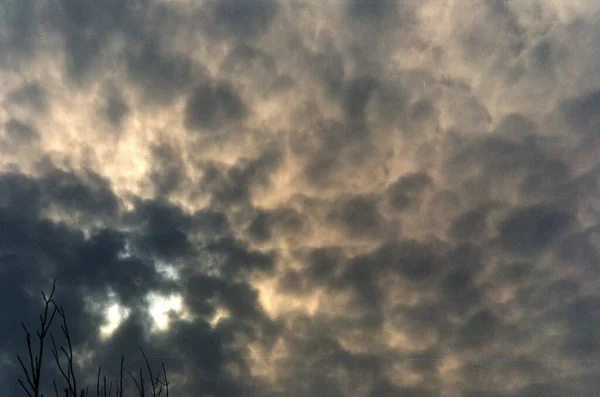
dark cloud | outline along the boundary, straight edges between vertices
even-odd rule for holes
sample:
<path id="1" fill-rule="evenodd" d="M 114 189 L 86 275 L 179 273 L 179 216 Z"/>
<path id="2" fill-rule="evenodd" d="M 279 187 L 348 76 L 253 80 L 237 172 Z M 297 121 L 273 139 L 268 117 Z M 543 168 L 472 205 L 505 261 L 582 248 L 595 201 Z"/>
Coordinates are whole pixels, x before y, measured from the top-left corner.
<path id="1" fill-rule="evenodd" d="M 147 100 L 161 104 L 167 104 L 182 95 L 186 95 L 190 91 L 190 87 L 206 79 L 206 73 L 202 65 L 198 65 L 185 56 L 165 53 L 156 42 L 144 42 L 140 48 L 134 47 L 128 48 L 126 60 L 128 78 L 139 87 Z"/>
<path id="2" fill-rule="evenodd" d="M 165 145 L 160 145 L 153 148 L 152 152 L 153 162 L 152 160 L 153 167 L 150 177 L 153 186 L 155 187 L 156 195 L 160 197 L 166 197 L 180 189 L 187 179 L 187 175 L 184 158 L 182 160 L 182 153 L 175 148 Z"/>
<path id="3" fill-rule="evenodd" d="M 345 62 L 343 57 L 338 52 L 331 48 L 329 51 L 316 54 L 311 64 L 314 69 L 317 76 L 322 79 L 329 94 L 334 96 L 338 96 L 341 94 L 345 75 Z"/>
<path id="4" fill-rule="evenodd" d="M 559 237 L 566 232 L 572 221 L 572 216 L 564 211 L 554 209 L 539 205 L 520 208 L 515 210 L 506 218 L 501 223 L 498 230 L 501 242 L 507 248 L 513 251 L 526 254 L 531 253 L 538 253 L 545 249 Z"/>
<path id="5" fill-rule="evenodd" d="M 573 357 L 594 357 L 600 350 L 600 343 L 596 336 L 600 330 L 600 300 L 595 296 L 579 297 L 565 308 L 565 312 L 567 319 L 568 330 L 564 347 L 567 354 Z"/>
<path id="6" fill-rule="evenodd" d="M 2 48 L 0 59 L 0 65 L 4 68 L 9 68 L 17 70 L 21 59 L 26 60 L 33 58 L 36 48 L 36 39 L 39 32 L 39 27 L 36 22 L 35 13 L 37 9 L 35 1 L 30 0 L 26 0 L 21 2 L 14 2 L 3 5 L 3 23 L 7 30 L 7 34 L 4 35 L 0 41 L 0 48 Z"/>
<path id="7" fill-rule="evenodd" d="M 46 11 L 45 18 L 49 28 L 61 34 L 67 56 L 66 63 L 68 76 L 76 82 L 84 82 L 93 75 L 99 72 L 105 64 L 105 55 L 111 39 L 115 38 L 120 33 L 125 33 L 134 29 L 140 29 L 140 22 L 135 16 L 132 4 L 121 0 L 102 0 L 96 3 L 89 4 L 73 0 L 62 0 Z"/>
<path id="8" fill-rule="evenodd" d="M 433 115 L 434 111 L 434 106 L 432 102 L 427 100 L 420 100 L 411 105 L 410 113 L 413 120 L 420 121 L 425 120 L 429 118 Z"/>
<path id="9" fill-rule="evenodd" d="M 103 178 L 92 171 L 88 171 L 80 180 L 75 174 L 57 170 L 46 175 L 43 180 L 45 192 L 51 197 L 51 202 L 67 207 L 71 210 L 77 210 L 87 214 L 93 214 L 99 216 L 106 216 L 115 215 L 118 210 L 119 203 L 117 197 L 113 192 L 109 181 Z"/>
<path id="10" fill-rule="evenodd" d="M 389 397 L 403 395 L 401 396 L 414 397 L 422 397 L 435 396 L 431 392 L 426 389 L 419 388 L 403 387 L 396 386 L 387 380 L 382 380 L 372 389 L 369 395 L 370 397 L 381 396 Z"/>
<path id="11" fill-rule="evenodd" d="M 547 74 L 553 74 L 555 66 L 555 50 L 552 44 L 547 40 L 542 40 L 536 44 L 532 51 L 531 56 L 531 60 L 534 68 L 542 73 Z"/>
<path id="12" fill-rule="evenodd" d="M 265 34 L 268 30 L 279 10 L 279 3 L 269 0 L 267 0 L 257 3 L 251 0 L 240 0 L 242 1 L 229 2 L 215 1 L 212 5 L 212 12 L 217 28 L 221 29 L 239 39 L 251 39 Z"/>
<path id="13" fill-rule="evenodd" d="M 405 278 L 411 281 L 423 281 L 429 279 L 441 270 L 436 254 L 439 249 L 433 244 L 419 244 L 418 242 L 409 240 L 403 240 L 385 244 L 376 251 L 373 258 L 373 262 L 380 266 L 391 270 L 397 272 Z"/>
<path id="14" fill-rule="evenodd" d="M 294 154 L 299 156 L 302 160 L 304 177 L 308 183 L 319 188 L 329 188 L 352 183 L 348 176 L 365 172 L 365 165 L 371 161 L 384 160 L 378 157 L 378 149 L 373 145 L 371 132 L 364 121 L 358 120 L 346 124 L 331 120 L 322 120 L 313 127 L 301 133 L 296 140 L 291 148 Z M 331 156 L 331 152 L 336 152 L 337 156 Z"/>
<path id="15" fill-rule="evenodd" d="M 10 146 L 18 147 L 30 144 L 39 139 L 39 133 L 33 128 L 29 125 L 20 121 L 15 119 L 11 119 L 5 124 L 4 129 L 5 133 L 4 135 L 7 142 Z"/>
<path id="16" fill-rule="evenodd" d="M 491 209 L 489 206 L 482 206 L 482 207 L 467 211 L 466 213 L 462 214 L 454 221 L 449 230 L 449 235 L 458 241 L 474 241 L 487 238 L 488 232 L 488 215 Z"/>
<path id="17" fill-rule="evenodd" d="M 250 198 L 252 189 L 268 189 L 270 185 L 270 179 L 273 172 L 278 169 L 281 164 L 283 158 L 281 153 L 277 148 L 268 150 L 256 158 L 243 158 L 235 165 L 227 168 L 220 165 L 213 164 L 205 165 L 205 169 L 202 182 L 203 187 L 211 192 L 214 205 L 227 207 L 234 205 L 246 204 Z"/>
<path id="18" fill-rule="evenodd" d="M 526 138 L 534 136 L 537 133 L 538 129 L 533 121 L 518 113 L 511 113 L 503 118 L 495 129 L 495 133 L 504 139 L 516 140 L 518 142 Z"/>
<path id="19" fill-rule="evenodd" d="M 104 110 L 105 115 L 109 122 L 115 127 L 120 127 L 127 117 L 130 110 L 129 106 L 123 97 L 121 93 L 115 89 L 110 91 L 108 95 L 106 100 L 106 104 Z"/>
<path id="20" fill-rule="evenodd" d="M 458 348 L 465 349 L 475 349 L 483 347 L 492 340 L 493 340 L 498 331 L 499 325 L 499 320 L 494 314 L 487 310 L 483 310 L 476 313 L 468 319 L 464 325 L 459 329 L 456 343 Z"/>
<path id="21" fill-rule="evenodd" d="M 426 187 L 430 186 L 433 183 L 431 178 L 426 172 L 421 172 L 417 173 L 413 173 L 400 176 L 397 180 L 388 187 L 387 198 L 390 206 L 395 210 L 418 209 L 421 203 L 421 197 Z"/>
<path id="22" fill-rule="evenodd" d="M 450 311 L 463 314 L 469 309 L 478 306 L 478 302 L 482 294 L 480 288 L 476 285 L 475 274 L 473 270 L 466 267 L 462 267 L 453 270 L 446 276 L 440 286 L 441 300 L 448 309 Z"/>
<path id="23" fill-rule="evenodd" d="M 587 133 L 597 127 L 600 122 L 597 109 L 600 102 L 600 89 L 581 96 L 565 100 L 559 105 L 558 110 L 563 116 L 568 125 L 573 129 L 575 133 Z"/>
<path id="24" fill-rule="evenodd" d="M 375 78 L 368 76 L 356 78 L 350 81 L 346 87 L 343 102 L 343 108 L 348 118 L 353 119 L 360 119 L 364 117 L 366 108 L 372 93 L 378 86 L 378 82 Z"/>
<path id="25" fill-rule="evenodd" d="M 247 245 L 240 241 L 237 241 L 231 238 L 223 238 L 207 246 L 206 250 L 210 253 L 218 254 L 223 256 L 223 260 L 219 267 L 225 274 L 248 273 L 256 271 L 269 271 L 273 269 L 275 262 L 275 255 L 272 253 L 264 253 L 255 251 L 248 248 Z"/>
<path id="26" fill-rule="evenodd" d="M 210 130 L 217 130 L 231 122 L 242 120 L 248 112 L 246 105 L 245 105 L 230 85 L 223 82 L 218 82 L 214 84 L 205 84 L 197 87 L 189 98 L 187 102 L 185 113 L 185 124 L 188 129 L 193 130 L 207 129 Z"/>
<path id="27" fill-rule="evenodd" d="M 334 279 L 334 277 L 343 262 L 344 258 L 343 252 L 340 248 L 332 247 L 323 247 L 297 253 L 305 262 L 305 266 L 302 272 L 304 277 L 316 285 L 321 286 L 328 286 Z"/>
<path id="28" fill-rule="evenodd" d="M 98 365 L 117 376 L 120 355 L 125 353 L 128 369 L 146 366 L 135 345 L 164 360 L 173 381 L 172 394 L 208 396 L 451 396 L 485 397 L 595 395 L 598 375 L 589 362 L 561 363 L 560 359 L 589 360 L 598 354 L 599 303 L 595 292 L 599 254 L 598 103 L 596 5 L 530 4 L 486 0 L 482 4 L 352 0 L 343 4 L 261 1 L 158 2 L 117 0 L 36 2 L 25 0 L 2 3 L 0 23 L 0 80 L 7 83 L 1 95 L 0 122 L 3 157 L 0 173 L 0 285 L 6 297 L 0 305 L 3 318 L 19 318 L 36 325 L 41 301 L 37 292 L 58 277 L 57 301 L 66 308 L 76 354 L 91 355 L 76 366 L 93 386 Z M 19 322 L 0 328 L 0 353 L 28 355 Z M 17 395 L 19 366 L 6 355 L 0 361 L 4 395 Z M 116 305 L 128 313 L 107 337 L 107 309 Z M 181 310 L 164 304 L 166 328 L 155 318 L 160 298 L 181 300 Z M 44 390 L 52 390 L 55 368 L 42 380 Z M 491 358 L 480 365 L 470 359 Z"/>
<path id="29" fill-rule="evenodd" d="M 368 0 L 350 0 L 346 6 L 346 11 L 351 18 L 359 20 L 366 20 L 375 23 L 379 22 L 387 16 L 394 14 L 398 6 L 396 2 L 384 1 L 378 1 L 376 2 Z"/>
<path id="30" fill-rule="evenodd" d="M 296 234 L 302 231 L 303 222 L 298 212 L 291 208 L 280 208 L 272 211 L 259 211 L 250 224 L 248 228 L 248 232 L 250 236 L 258 241 L 262 241 L 279 238 L 291 234 Z"/>
<path id="31" fill-rule="evenodd" d="M 143 201 L 138 204 L 136 210 L 129 215 L 130 222 L 143 226 L 143 231 L 137 238 L 136 245 L 139 244 L 140 249 L 158 256 L 168 258 L 184 257 L 191 254 L 194 250 L 193 246 L 187 234 L 192 230 L 194 218 L 184 214 L 182 210 L 167 203 L 159 201 Z M 220 223 L 217 219 L 216 226 Z"/>
<path id="32" fill-rule="evenodd" d="M 6 103 L 13 104 L 20 106 L 28 106 L 37 111 L 44 111 L 47 107 L 48 103 L 47 102 L 46 91 L 40 83 L 41 82 L 34 82 L 25 84 L 9 93 L 6 98 Z"/>
<path id="33" fill-rule="evenodd" d="M 567 395 L 569 394 L 569 388 L 559 384 L 555 383 L 533 383 L 518 389 L 514 394 L 511 394 L 511 396 L 518 396 L 531 397 L 538 396 L 542 395 L 550 397 L 557 397 Z"/>
<path id="34" fill-rule="evenodd" d="M 384 227 L 384 220 L 378 210 L 376 201 L 374 197 L 363 197 L 357 196 L 339 203 L 338 207 L 333 210 L 328 217 L 330 221 L 341 226 L 348 235 L 354 237 L 362 237 L 375 236 L 380 234 Z"/>

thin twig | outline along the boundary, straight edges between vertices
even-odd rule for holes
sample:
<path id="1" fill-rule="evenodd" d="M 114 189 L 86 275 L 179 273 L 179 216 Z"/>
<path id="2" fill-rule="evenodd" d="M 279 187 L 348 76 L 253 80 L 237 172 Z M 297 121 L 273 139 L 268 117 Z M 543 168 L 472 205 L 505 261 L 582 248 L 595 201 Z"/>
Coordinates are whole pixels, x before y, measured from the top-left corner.
<path id="1" fill-rule="evenodd" d="M 147 365 L 148 370 L 150 377 L 152 387 L 153 397 L 156 397 L 155 387 L 156 385 L 153 380 L 153 375 L 147 358 L 141 347 L 139 347 L 141 352 L 144 357 L 145 361 Z"/>
<path id="2" fill-rule="evenodd" d="M 128 370 L 128 373 L 135 383 L 136 386 L 141 397 L 143 395 L 142 391 L 136 380 L 131 374 Z"/>

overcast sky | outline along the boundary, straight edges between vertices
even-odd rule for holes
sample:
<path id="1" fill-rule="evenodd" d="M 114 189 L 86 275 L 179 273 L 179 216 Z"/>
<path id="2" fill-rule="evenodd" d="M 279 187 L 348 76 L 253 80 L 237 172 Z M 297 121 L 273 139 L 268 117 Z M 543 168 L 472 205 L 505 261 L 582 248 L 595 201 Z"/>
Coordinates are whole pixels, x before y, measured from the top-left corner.
<path id="1" fill-rule="evenodd" d="M 16 379 L 25 379 L 15 354 L 29 361 L 21 320 L 35 337 L 43 302 L 40 290 L 49 293 L 56 277 L 56 301 L 65 307 L 81 382 L 95 383 L 98 365 L 114 380 L 124 353 L 126 370 L 137 371 L 143 364 L 139 344 L 157 371 L 164 361 L 174 397 L 572 397 L 598 396 L 600 387 L 600 17 L 598 1 L 486 0 L 328 0 L 0 0 L 0 397 L 25 396 Z M 53 395 L 52 377 L 61 382 L 49 346 L 45 350 L 44 395 Z M 64 344 L 57 319 L 52 332 Z"/>

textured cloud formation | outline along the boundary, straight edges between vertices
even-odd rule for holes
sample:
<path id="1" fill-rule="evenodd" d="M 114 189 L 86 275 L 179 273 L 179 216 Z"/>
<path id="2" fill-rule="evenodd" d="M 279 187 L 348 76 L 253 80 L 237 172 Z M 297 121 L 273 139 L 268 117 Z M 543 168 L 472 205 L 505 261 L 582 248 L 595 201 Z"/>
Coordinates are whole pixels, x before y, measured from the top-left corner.
<path id="1" fill-rule="evenodd" d="M 597 285 L 600 256 L 600 7 L 593 2 L 489 1 L 228 1 L 23 0 L 3 2 L 0 23 L 0 280 L 3 290 L 0 353 L 26 357 L 20 320 L 34 328 L 41 305 L 39 290 L 49 291 L 53 277 L 58 279 L 57 301 L 65 306 L 80 372 L 93 385 L 98 365 L 116 378 L 121 353 L 132 370 L 142 366 L 136 345 L 166 365 L 174 396 L 341 396 L 507 397 L 596 395 L 600 374 L 600 298 Z M 2 396 L 19 396 L 17 359 L 1 357 Z M 58 372 L 48 369 L 43 384 L 49 394 Z"/>

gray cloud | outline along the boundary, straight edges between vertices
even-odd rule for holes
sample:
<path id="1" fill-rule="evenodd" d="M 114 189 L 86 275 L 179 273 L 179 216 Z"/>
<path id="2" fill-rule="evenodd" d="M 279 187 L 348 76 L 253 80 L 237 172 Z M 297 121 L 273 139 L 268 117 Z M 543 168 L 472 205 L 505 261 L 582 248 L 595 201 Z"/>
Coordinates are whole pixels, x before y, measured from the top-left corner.
<path id="1" fill-rule="evenodd" d="M 0 278 L 5 295 L 2 317 L 18 319 L 0 330 L 2 354 L 24 353 L 19 320 L 35 323 L 40 302 L 36 293 L 58 277 L 57 301 L 65 306 L 76 352 L 90 355 L 77 366 L 92 385 L 99 364 L 116 376 L 121 353 L 133 369 L 144 365 L 135 347 L 139 343 L 149 355 L 164 356 L 175 395 L 224 396 L 453 396 L 485 397 L 594 395 L 599 374 L 591 362 L 599 354 L 597 288 L 600 218 L 598 164 L 598 7 L 592 4 L 534 4 L 488 1 L 478 4 L 425 1 L 274 2 L 270 1 L 148 2 L 62 0 L 54 3 L 6 2 L 0 21 L 0 126 Z M 18 366 L 8 358 L 0 360 L 4 395 L 18 395 Z M 56 370 L 49 370 L 42 386 L 50 391 Z"/>
<path id="2" fill-rule="evenodd" d="M 195 89 L 188 101 L 186 108 L 186 115 L 185 122 L 187 127 L 192 130 L 203 129 L 213 130 L 219 129 L 229 122 L 239 120 L 243 118 L 247 111 L 244 104 L 229 85 L 221 83 L 216 83 L 213 85 L 203 85 Z"/>

